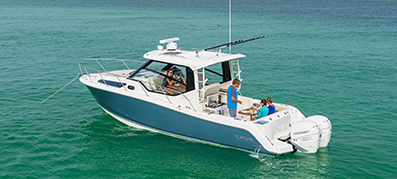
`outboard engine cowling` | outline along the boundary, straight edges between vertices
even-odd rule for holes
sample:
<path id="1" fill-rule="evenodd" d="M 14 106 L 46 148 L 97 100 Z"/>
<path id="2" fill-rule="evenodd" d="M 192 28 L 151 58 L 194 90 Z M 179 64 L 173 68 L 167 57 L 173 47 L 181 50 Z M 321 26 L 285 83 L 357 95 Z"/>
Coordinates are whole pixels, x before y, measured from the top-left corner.
<path id="1" fill-rule="evenodd" d="M 320 147 L 324 147 L 328 146 L 329 143 L 331 138 L 332 128 L 331 122 L 329 121 L 327 117 L 319 115 L 314 115 L 316 116 L 311 116 L 305 119 L 308 120 L 313 121 L 317 123 L 319 125 L 321 132 L 321 136 Z"/>
<path id="2" fill-rule="evenodd" d="M 300 121 L 293 124 L 291 128 L 291 139 L 290 141 L 298 151 L 306 153 L 313 153 L 317 152 L 318 149 L 320 144 L 321 131 L 319 127 L 316 122 L 312 121 L 304 120 L 305 121 Z"/>

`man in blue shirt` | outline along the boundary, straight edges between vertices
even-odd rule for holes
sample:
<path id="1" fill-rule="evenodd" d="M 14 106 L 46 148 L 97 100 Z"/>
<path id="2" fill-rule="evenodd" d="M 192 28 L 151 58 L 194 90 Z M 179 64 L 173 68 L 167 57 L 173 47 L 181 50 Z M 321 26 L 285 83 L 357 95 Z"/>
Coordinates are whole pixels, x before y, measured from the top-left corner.
<path id="1" fill-rule="evenodd" d="M 228 87 L 227 94 L 227 105 L 229 112 L 230 116 L 235 118 L 237 113 L 237 103 L 242 104 L 242 101 L 238 100 L 237 90 L 236 89 L 240 84 L 241 83 L 240 80 L 236 79 L 234 79 L 231 86 Z"/>

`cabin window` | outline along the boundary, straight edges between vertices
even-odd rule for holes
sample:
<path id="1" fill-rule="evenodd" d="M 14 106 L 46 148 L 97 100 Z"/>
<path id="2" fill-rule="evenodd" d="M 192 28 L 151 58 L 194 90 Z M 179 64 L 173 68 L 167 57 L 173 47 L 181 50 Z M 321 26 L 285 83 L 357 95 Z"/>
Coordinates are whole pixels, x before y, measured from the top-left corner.
<path id="1" fill-rule="evenodd" d="M 170 95 L 178 95 L 185 92 L 190 91 L 194 89 L 194 82 L 193 71 L 188 67 L 173 64 L 154 61 L 150 61 L 152 62 L 146 63 L 129 77 L 129 79 L 140 81 L 143 85 L 148 91 L 162 93 L 166 93 Z M 172 70 L 172 74 L 170 77 L 167 73 L 168 70 Z M 170 81 L 173 84 L 169 85 Z"/>
<path id="2" fill-rule="evenodd" d="M 205 78 L 208 79 L 206 85 L 210 85 L 216 83 L 221 83 L 226 82 L 231 80 L 231 78 L 229 62 L 225 62 L 221 63 L 206 67 L 205 70 Z M 203 70 L 201 69 L 200 69 L 199 72 Z"/>
<path id="3" fill-rule="evenodd" d="M 107 85 L 116 87 L 120 88 L 126 85 L 126 83 L 122 83 L 114 81 L 100 79 L 100 80 L 97 81 L 100 83 L 102 83 Z"/>

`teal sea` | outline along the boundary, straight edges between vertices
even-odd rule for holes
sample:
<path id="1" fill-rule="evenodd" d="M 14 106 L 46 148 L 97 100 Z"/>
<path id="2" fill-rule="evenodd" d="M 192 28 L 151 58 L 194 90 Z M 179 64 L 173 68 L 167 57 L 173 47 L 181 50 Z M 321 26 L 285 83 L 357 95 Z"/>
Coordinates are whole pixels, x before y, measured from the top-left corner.
<path id="1" fill-rule="evenodd" d="M 397 178 L 397 38 L 397 1 L 359 0 L 232 0 L 232 40 L 247 39 L 267 34 L 266 38 L 232 46 L 232 53 L 241 53 L 247 56 L 240 64 L 243 71 L 242 95 L 259 98 L 272 96 L 275 102 L 294 105 L 306 116 L 319 114 L 326 116 L 331 120 L 333 127 L 332 139 L 328 147 L 322 148 L 316 154 L 287 154 L 279 157 L 263 156 L 259 159 L 250 157 L 248 152 L 190 141 L 148 131 L 131 128 L 117 121 L 102 110 L 84 85 L 77 80 L 45 102 L 41 102 L 76 77 L 79 72 L 78 60 L 85 58 L 106 58 L 143 60 L 143 54 L 156 48 L 161 39 L 179 37 L 178 46 L 185 49 L 210 47 L 228 42 L 229 1 L 127 0 L 0 0 L 0 178 Z"/>

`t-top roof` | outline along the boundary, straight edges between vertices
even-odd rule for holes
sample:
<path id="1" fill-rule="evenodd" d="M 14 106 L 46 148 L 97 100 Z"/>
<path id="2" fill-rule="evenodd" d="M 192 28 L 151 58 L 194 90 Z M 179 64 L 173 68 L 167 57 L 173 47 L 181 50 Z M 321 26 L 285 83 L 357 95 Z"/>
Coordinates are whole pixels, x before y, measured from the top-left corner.
<path id="1" fill-rule="evenodd" d="M 232 60 L 239 60 L 245 58 L 246 56 L 242 54 L 230 54 L 215 52 L 207 51 L 181 50 L 169 51 L 166 49 L 157 50 L 151 51 L 143 55 L 144 58 L 157 61 L 190 67 L 193 70 L 195 70 L 209 66 L 219 63 Z"/>

